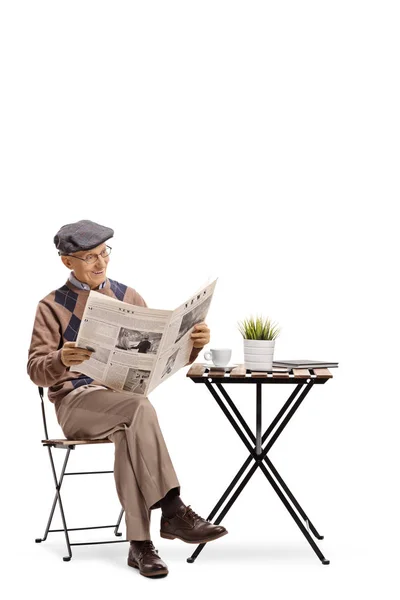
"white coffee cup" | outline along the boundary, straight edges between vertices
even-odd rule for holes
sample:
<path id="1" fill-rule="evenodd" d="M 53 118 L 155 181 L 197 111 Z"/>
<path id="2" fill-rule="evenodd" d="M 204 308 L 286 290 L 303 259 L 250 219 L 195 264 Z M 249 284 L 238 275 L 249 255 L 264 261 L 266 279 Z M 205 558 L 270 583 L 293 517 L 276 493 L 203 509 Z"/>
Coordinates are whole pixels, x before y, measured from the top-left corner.
<path id="1" fill-rule="evenodd" d="M 209 351 L 205 351 L 204 356 L 205 360 L 212 360 L 213 364 L 218 367 L 226 367 L 229 363 L 231 358 L 232 350 L 228 348 L 214 348 Z"/>

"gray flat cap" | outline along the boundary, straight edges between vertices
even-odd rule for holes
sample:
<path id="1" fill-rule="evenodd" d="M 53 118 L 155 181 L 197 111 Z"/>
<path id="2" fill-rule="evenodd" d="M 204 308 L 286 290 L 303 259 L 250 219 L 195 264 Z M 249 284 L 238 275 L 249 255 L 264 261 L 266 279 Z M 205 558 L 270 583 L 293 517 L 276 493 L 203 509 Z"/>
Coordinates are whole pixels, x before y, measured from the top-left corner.
<path id="1" fill-rule="evenodd" d="M 94 248 L 110 238 L 114 236 L 114 230 L 96 223 L 90 220 L 80 220 L 80 221 L 62 226 L 54 237 L 54 243 L 60 254 L 69 254 L 83 250 Z"/>

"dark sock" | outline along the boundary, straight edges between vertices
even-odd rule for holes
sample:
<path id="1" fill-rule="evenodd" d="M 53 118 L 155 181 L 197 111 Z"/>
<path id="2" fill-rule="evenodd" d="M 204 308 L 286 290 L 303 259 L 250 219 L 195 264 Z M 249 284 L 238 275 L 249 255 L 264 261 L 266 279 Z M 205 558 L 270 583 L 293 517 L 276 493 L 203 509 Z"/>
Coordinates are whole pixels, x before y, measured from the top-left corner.
<path id="1" fill-rule="evenodd" d="M 135 545 L 138 549 L 142 544 L 143 546 L 144 541 L 151 541 L 149 540 L 130 540 L 130 543 Z"/>
<path id="2" fill-rule="evenodd" d="M 177 488 L 173 488 L 166 494 L 164 498 L 159 501 L 161 508 L 163 517 L 172 518 L 180 507 L 185 506 L 180 497 Z"/>

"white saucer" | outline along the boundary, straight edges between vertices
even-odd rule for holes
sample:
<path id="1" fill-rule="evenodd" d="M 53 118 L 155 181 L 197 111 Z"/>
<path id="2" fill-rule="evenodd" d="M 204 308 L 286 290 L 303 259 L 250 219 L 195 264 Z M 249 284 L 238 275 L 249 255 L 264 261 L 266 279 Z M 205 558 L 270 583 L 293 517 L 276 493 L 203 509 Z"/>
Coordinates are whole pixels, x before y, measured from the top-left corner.
<path id="1" fill-rule="evenodd" d="M 228 371 L 239 365 L 236 363 L 232 363 L 224 367 L 217 367 L 211 362 L 202 362 L 203 366 L 210 368 L 223 370 Z"/>

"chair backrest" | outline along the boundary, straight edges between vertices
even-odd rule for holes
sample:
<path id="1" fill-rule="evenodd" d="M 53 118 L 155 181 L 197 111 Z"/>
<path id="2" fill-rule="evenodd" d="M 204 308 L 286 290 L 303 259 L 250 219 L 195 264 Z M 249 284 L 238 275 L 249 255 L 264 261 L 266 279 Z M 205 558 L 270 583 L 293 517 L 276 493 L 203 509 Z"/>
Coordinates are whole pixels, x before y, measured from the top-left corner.
<path id="1" fill-rule="evenodd" d="M 48 436 L 47 426 L 46 419 L 44 403 L 43 396 L 44 396 L 44 392 L 43 387 L 38 387 L 40 398 L 41 396 L 41 403 L 43 422 L 44 426 L 45 438 L 46 440 L 49 439 Z"/>

